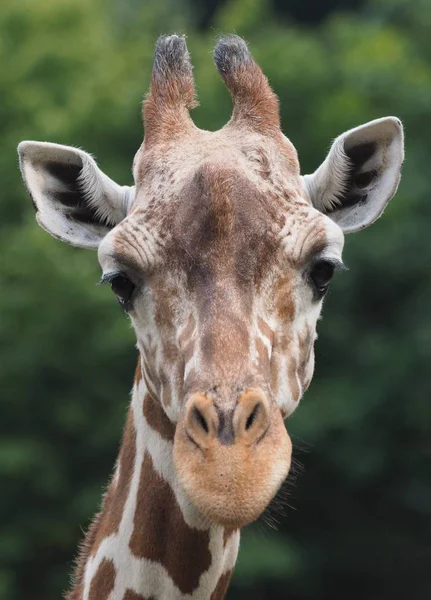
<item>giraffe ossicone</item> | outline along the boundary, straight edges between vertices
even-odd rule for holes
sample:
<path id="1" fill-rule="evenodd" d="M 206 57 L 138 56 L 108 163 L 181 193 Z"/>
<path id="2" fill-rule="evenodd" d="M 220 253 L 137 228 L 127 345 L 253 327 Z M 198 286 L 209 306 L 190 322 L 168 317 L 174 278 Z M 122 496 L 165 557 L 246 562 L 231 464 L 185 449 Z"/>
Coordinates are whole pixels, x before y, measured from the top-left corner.
<path id="1" fill-rule="evenodd" d="M 196 103 L 191 63 L 184 38 L 174 35 L 158 39 L 150 90 L 142 106 L 146 135 L 133 163 L 134 187 L 121 187 L 102 172 L 87 152 L 51 143 L 21 142 L 19 150 L 21 172 L 35 205 L 38 223 L 56 238 L 84 248 L 96 248 L 104 277 L 129 315 L 136 333 L 140 357 L 121 451 L 111 483 L 81 549 L 69 600 L 222 599 L 237 557 L 240 528 L 258 518 L 277 491 L 290 469 L 291 444 L 283 421 L 295 408 L 313 378 L 315 327 L 331 277 L 342 264 L 343 233 L 360 230 L 378 218 L 397 189 L 403 157 L 403 129 L 397 117 L 381 118 L 346 132 L 335 140 L 325 160 L 315 173 L 301 178 L 296 149 L 281 131 L 277 97 L 242 39 L 234 35 L 219 39 L 214 52 L 215 63 L 234 100 L 232 118 L 220 131 L 210 132 L 196 128 L 188 112 Z"/>

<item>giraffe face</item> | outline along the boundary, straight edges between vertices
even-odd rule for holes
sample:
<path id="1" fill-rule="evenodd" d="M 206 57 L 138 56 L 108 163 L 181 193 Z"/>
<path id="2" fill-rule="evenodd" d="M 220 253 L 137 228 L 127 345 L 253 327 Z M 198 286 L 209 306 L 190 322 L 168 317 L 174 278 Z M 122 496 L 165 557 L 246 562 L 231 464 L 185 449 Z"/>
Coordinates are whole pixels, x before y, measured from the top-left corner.
<path id="1" fill-rule="evenodd" d="M 237 140 L 227 130 L 220 133 L 196 133 L 183 144 L 163 153 L 163 159 L 143 149 L 138 153 L 136 172 L 136 199 L 130 215 L 110 232 L 99 247 L 99 259 L 105 276 L 120 294 L 130 293 L 126 306 L 136 331 L 149 389 L 160 399 L 170 419 L 177 422 L 183 409 L 184 397 L 194 392 L 216 389 L 230 397 L 235 387 L 239 390 L 259 384 L 277 403 L 284 417 L 291 413 L 310 382 L 313 369 L 313 347 L 316 323 L 325 293 L 334 269 L 340 265 L 344 237 L 342 231 L 333 221 L 309 204 L 301 184 L 295 150 L 284 137 L 270 143 L 255 136 L 237 149 Z M 188 156 L 193 167 L 180 173 L 184 154 Z M 262 161 L 266 164 L 265 177 L 261 172 Z M 267 154 L 273 154 L 270 168 Z M 253 148 L 249 155 L 243 146 Z"/>
<path id="2" fill-rule="evenodd" d="M 235 35 L 218 41 L 214 54 L 216 65 L 234 99 L 233 119 L 217 133 L 196 129 L 187 111 L 195 104 L 192 71 L 184 39 L 173 35 L 158 40 L 151 89 L 144 103 L 145 139 L 136 156 L 133 168 L 135 187 L 121 188 L 100 171 L 92 158 L 83 151 L 54 144 L 23 142 L 19 146 L 21 170 L 36 207 L 38 222 L 54 236 L 78 246 L 97 248 L 103 275 L 130 316 L 137 336 L 142 372 L 150 394 L 159 401 L 174 427 L 173 458 L 179 481 L 192 502 L 211 522 L 239 527 L 257 518 L 277 491 L 290 468 L 291 444 L 282 420 L 294 411 L 313 374 L 316 324 L 329 281 L 340 262 L 345 233 L 361 229 L 375 221 L 396 191 L 403 155 L 403 132 L 398 118 L 382 118 L 344 133 L 335 140 L 327 157 L 314 174 L 301 177 L 295 148 L 280 130 L 277 98 L 242 40 Z"/>
<path id="3" fill-rule="evenodd" d="M 341 263 L 343 232 L 333 221 L 310 205 L 301 183 L 296 153 L 284 135 L 269 141 L 253 133 L 239 136 L 228 129 L 220 133 L 195 132 L 174 147 L 166 147 L 163 153 L 142 147 L 135 160 L 136 197 L 132 213 L 108 234 L 99 248 L 99 259 L 104 272 L 120 296 L 126 294 L 127 308 L 137 335 L 144 377 L 151 393 L 160 400 L 167 415 L 176 425 L 174 453 L 178 474 L 191 499 L 209 519 L 237 527 L 258 517 L 288 473 L 292 447 L 282 420 L 293 411 L 310 382 L 313 371 L 315 330 L 324 294 L 335 266 Z M 190 168 L 183 167 L 183 157 L 187 155 Z"/>

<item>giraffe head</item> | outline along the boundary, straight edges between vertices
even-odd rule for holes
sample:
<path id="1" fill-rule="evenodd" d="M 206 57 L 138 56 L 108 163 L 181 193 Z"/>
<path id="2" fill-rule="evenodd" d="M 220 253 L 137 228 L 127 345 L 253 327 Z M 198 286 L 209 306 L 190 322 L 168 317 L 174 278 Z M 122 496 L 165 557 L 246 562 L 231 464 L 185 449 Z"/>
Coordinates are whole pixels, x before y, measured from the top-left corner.
<path id="1" fill-rule="evenodd" d="M 313 375 L 316 324 L 331 277 L 342 264 L 343 234 L 364 228 L 378 218 L 397 189 L 403 157 L 403 134 L 400 120 L 390 117 L 376 120 L 340 135 L 334 142 L 325 160 L 315 173 L 301 178 L 296 149 L 281 131 L 277 98 L 241 37 L 231 36 L 219 40 L 214 52 L 216 66 L 233 97 L 233 118 L 218 132 L 198 130 L 188 114 L 195 102 L 192 69 L 184 39 L 177 36 L 162 37 L 157 44 L 150 92 L 143 103 L 145 139 L 133 160 L 134 188 L 120 187 L 101 172 L 90 155 L 78 149 L 45 143 L 22 142 L 19 147 L 22 174 L 36 206 L 38 223 L 54 236 L 79 247 L 97 248 L 104 282 L 109 282 L 121 305 L 128 312 L 136 332 L 143 375 L 151 395 L 160 402 L 167 418 L 175 424 L 174 463 L 179 481 L 192 503 L 212 522 L 239 527 L 257 518 L 275 494 L 290 468 L 291 442 L 282 421 L 295 410 Z"/>

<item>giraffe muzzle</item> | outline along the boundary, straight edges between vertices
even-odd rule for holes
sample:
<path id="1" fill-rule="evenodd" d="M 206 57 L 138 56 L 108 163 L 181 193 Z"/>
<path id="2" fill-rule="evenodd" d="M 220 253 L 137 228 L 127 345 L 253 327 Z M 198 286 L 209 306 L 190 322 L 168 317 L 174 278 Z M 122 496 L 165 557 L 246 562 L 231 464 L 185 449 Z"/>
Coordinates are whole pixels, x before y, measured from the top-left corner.
<path id="1" fill-rule="evenodd" d="M 258 390 L 251 390 L 241 395 L 235 408 L 222 409 L 218 406 L 205 394 L 194 394 L 190 399 L 187 405 L 184 427 L 189 438 L 202 450 L 206 450 L 211 444 L 213 440 L 217 440 L 223 445 L 232 445 L 236 443 L 243 443 L 250 446 L 260 442 L 268 431 L 270 423 L 270 407 L 266 396 Z"/>
<path id="2" fill-rule="evenodd" d="M 174 444 L 174 462 L 181 484 L 189 498 L 208 520 L 225 526 L 240 527 L 258 518 L 275 494 L 289 472 L 291 456 L 291 443 L 278 408 L 259 388 L 248 388 L 237 400 L 234 406 L 224 406 L 205 393 L 195 393 L 188 399 L 183 416 L 177 425 Z"/>

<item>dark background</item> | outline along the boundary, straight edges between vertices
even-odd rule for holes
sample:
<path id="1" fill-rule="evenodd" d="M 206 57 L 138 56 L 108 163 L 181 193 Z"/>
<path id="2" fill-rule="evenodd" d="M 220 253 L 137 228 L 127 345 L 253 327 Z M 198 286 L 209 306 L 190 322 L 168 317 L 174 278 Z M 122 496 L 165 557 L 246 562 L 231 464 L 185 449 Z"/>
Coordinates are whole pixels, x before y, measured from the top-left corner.
<path id="1" fill-rule="evenodd" d="M 17 168 L 16 145 L 24 138 L 78 145 L 96 155 L 102 168 L 121 184 L 131 184 L 131 160 L 141 141 L 140 101 L 149 84 L 154 43 L 160 32 L 187 32 L 201 105 L 193 114 L 197 125 L 213 130 L 228 121 L 231 101 L 212 64 L 211 51 L 218 33 L 234 31 L 245 37 L 280 98 L 284 131 L 297 147 L 304 173 L 313 171 L 324 158 L 331 139 L 350 127 L 392 113 L 405 123 L 407 157 L 398 194 L 381 220 L 366 231 L 346 237 L 345 261 L 351 270 L 337 277 L 325 305 L 317 345 L 317 367 L 312 387 L 288 424 L 299 465 L 287 488 L 289 504 L 276 532 L 261 522 L 245 530 L 229 599 L 352 600 L 423 600 L 431 598 L 431 404 L 431 2 L 423 0 L 326 1 L 198 0 L 4 0 L 0 4 L 0 479 L 0 598 L 7 600 L 55 600 L 67 584 L 78 542 L 97 507 L 116 456 L 136 360 L 133 331 L 107 288 L 95 286 L 100 274 L 95 253 L 64 246 L 38 228 Z"/>

